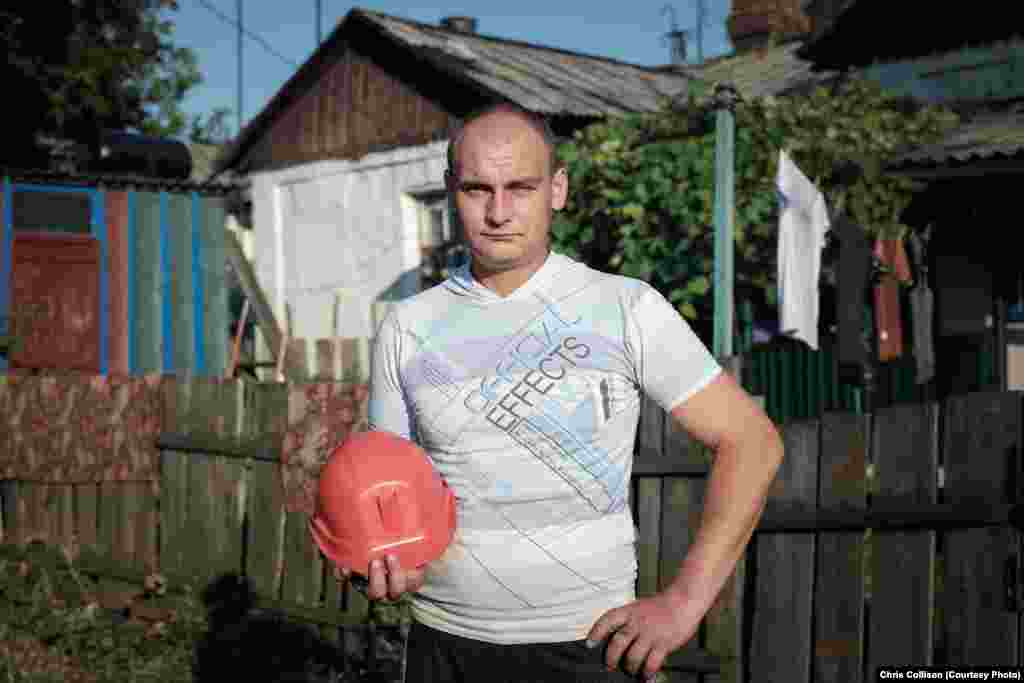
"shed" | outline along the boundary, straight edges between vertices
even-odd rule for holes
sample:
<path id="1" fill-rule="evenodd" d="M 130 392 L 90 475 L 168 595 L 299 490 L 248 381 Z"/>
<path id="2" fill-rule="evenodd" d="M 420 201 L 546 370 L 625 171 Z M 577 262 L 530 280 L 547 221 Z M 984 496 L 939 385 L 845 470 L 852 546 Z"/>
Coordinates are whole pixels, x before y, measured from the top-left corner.
<path id="1" fill-rule="evenodd" d="M 0 245 L 0 309 L 3 313 L 6 353 L 0 356 L 0 368 L 20 371 L 67 370 L 104 374 L 186 373 L 199 376 L 223 374 L 227 363 L 229 319 L 225 266 L 225 199 L 234 186 L 79 172 L 0 170 L 2 230 Z"/>

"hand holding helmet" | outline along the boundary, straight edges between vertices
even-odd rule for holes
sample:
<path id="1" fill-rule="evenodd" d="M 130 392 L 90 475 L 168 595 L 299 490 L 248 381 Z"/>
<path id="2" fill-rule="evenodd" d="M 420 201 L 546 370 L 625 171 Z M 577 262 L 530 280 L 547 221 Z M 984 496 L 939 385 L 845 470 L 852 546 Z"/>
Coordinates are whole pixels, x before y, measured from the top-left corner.
<path id="1" fill-rule="evenodd" d="M 350 578 L 373 599 L 396 599 L 406 592 L 418 590 L 423 584 L 426 564 L 441 556 L 453 538 L 456 518 L 455 497 L 432 465 L 426 453 L 413 442 L 386 432 L 372 431 L 352 435 L 333 452 L 320 474 L 316 515 L 310 520 L 310 530 L 314 540 L 327 559 L 334 563 L 338 578 Z"/>

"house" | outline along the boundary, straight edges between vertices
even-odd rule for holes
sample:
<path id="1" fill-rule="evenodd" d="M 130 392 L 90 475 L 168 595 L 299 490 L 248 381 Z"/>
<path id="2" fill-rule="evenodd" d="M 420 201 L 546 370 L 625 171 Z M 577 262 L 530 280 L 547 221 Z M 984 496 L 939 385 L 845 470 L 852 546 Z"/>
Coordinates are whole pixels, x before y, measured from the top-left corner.
<path id="1" fill-rule="evenodd" d="M 563 136 L 605 116 L 657 110 L 665 99 L 686 94 L 694 79 L 679 67 L 652 68 L 479 34 L 474 19 L 456 16 L 431 26 L 359 8 L 353 9 L 217 160 L 217 170 L 236 172 L 249 180 L 252 204 L 254 268 L 279 321 L 290 317 L 293 338 L 370 337 L 382 303 L 410 296 L 425 286 L 420 270 L 435 248 L 458 235 L 443 187 L 449 129 L 461 117 L 487 103 L 507 101 L 550 116 L 556 134 Z"/>
<path id="2" fill-rule="evenodd" d="M 928 263 L 935 296 L 935 328 L 938 396 L 990 388 L 1024 389 L 1024 278 L 1015 252 L 1005 248 L 1004 230 L 1017 212 L 1016 200 L 1024 171 L 1024 34 L 1010 3 L 986 3 L 968 12 L 953 3 L 917 3 L 929 20 L 922 25 L 920 11 L 892 11 L 892 4 L 874 0 L 814 0 L 808 10 L 818 23 L 812 39 L 797 53 L 820 69 L 862 72 L 887 88 L 925 102 L 946 104 L 961 113 L 961 125 L 935 144 L 907 151 L 889 162 L 888 171 L 927 182 L 928 188 L 906 212 L 905 219 L 914 227 L 934 226 Z M 979 379 L 978 366 L 986 370 Z"/>
<path id="3" fill-rule="evenodd" d="M 196 182 L 189 150 L 182 143 L 117 133 L 105 141 L 103 159 L 66 159 L 47 169 L 0 169 L 0 314 L 3 324 L 0 334 L 0 370 L 37 371 L 74 371 L 104 375 L 136 375 L 154 373 L 185 373 L 198 376 L 223 376 L 227 365 L 229 335 L 228 288 L 224 266 L 226 200 L 239 190 L 231 181 Z"/>

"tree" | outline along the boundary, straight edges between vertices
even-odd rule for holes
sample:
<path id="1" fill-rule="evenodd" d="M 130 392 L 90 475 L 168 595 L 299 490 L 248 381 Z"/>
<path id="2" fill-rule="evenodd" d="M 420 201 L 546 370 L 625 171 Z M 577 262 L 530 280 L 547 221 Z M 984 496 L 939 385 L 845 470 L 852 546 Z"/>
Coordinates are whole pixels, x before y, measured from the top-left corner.
<path id="1" fill-rule="evenodd" d="M 704 336 L 710 334 L 713 309 L 712 291 L 715 137 L 705 94 L 683 103 L 669 103 L 659 113 L 604 120 L 580 131 L 558 151 L 568 167 L 572 191 L 565 210 L 557 215 L 552 229 L 554 246 L 600 270 L 644 279 L 661 291 Z M 785 147 L 799 166 L 823 190 L 831 208 L 845 212 L 874 235 L 899 236 L 907 227 L 900 222 L 901 214 L 922 185 L 882 172 L 884 161 L 903 148 L 931 142 L 959 120 L 945 108 L 908 105 L 867 80 L 852 78 L 833 88 L 821 87 L 809 95 L 741 101 L 736 110 L 735 291 L 736 301 L 749 301 L 759 310 L 773 309 L 776 303 L 777 204 L 775 178 L 780 148 Z"/>
<path id="2" fill-rule="evenodd" d="M 187 137 L 190 142 L 203 144 L 218 145 L 227 143 L 231 137 L 229 117 L 233 114 L 229 108 L 218 108 L 205 117 L 196 114 L 192 118 Z"/>
<path id="3" fill-rule="evenodd" d="M 38 133 L 88 142 L 96 139 L 100 130 L 134 130 L 154 136 L 175 136 L 187 132 L 188 121 L 180 106 L 187 91 L 202 81 L 193 51 L 172 45 L 173 25 L 166 14 L 177 9 L 177 0 L 13 0 L 0 11 L 0 43 L 7 57 L 0 72 L 9 93 L 17 93 L 18 103 L 8 137 L 23 142 L 19 152 L 33 157 L 32 143 Z M 7 164 L 13 151 L 7 150 Z"/>

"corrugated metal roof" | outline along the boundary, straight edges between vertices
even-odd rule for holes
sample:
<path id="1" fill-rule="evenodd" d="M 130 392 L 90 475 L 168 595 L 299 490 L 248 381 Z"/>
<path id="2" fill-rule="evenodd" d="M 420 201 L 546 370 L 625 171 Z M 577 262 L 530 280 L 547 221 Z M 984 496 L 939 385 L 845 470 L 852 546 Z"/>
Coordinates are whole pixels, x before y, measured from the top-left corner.
<path id="1" fill-rule="evenodd" d="M 364 9 L 356 9 L 359 13 L 384 30 L 387 35 L 408 45 L 428 58 L 441 62 L 484 87 L 530 110 L 552 115 L 595 116 L 618 115 L 640 111 L 656 111 L 660 105 L 659 96 L 672 97 L 685 93 L 694 77 L 685 71 L 658 70 L 608 59 L 477 34 L 462 33 L 442 27 L 419 23 Z"/>
<path id="2" fill-rule="evenodd" d="M 965 162 L 974 159 L 1015 156 L 1024 152 L 1024 104 L 1019 104 L 1009 109 L 998 112 L 990 111 L 976 115 L 964 121 L 937 143 L 916 149 L 900 156 L 890 162 L 889 166 L 893 168 L 910 166 L 935 165 L 953 161 Z"/>
<path id="3" fill-rule="evenodd" d="M 802 41 L 765 48 L 756 48 L 748 52 L 719 59 L 697 68 L 694 73 L 708 83 L 732 82 L 742 96 L 747 98 L 787 94 L 829 81 L 839 74 L 831 71 L 812 71 L 812 63 L 799 57 L 796 52 L 803 46 Z"/>

